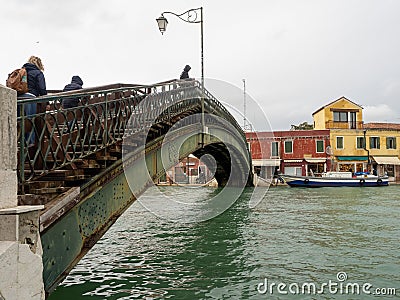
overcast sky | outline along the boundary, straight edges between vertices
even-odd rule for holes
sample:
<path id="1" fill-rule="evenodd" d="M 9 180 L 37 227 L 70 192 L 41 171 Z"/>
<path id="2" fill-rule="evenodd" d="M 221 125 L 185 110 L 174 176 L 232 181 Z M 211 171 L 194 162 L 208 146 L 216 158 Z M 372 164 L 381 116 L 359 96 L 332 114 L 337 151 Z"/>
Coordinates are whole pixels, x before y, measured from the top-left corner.
<path id="1" fill-rule="evenodd" d="M 225 82 L 240 90 L 243 86 L 242 79 L 246 78 L 246 89 L 250 98 L 258 102 L 275 130 L 290 129 L 290 125 L 312 120 L 311 114 L 325 104 L 344 96 L 364 107 L 364 121 L 383 121 L 400 123 L 400 20 L 400 0 L 304 0 L 212 1 L 178 0 L 174 1 L 156 0 L 139 1 L 129 0 L 64 1 L 44 0 L 40 1 L 16 0 L 11 1 L 1 0 L 0 13 L 0 24 L 2 29 L 0 55 L 0 75 L 4 83 L 9 72 L 23 64 L 31 54 L 40 56 L 45 66 L 45 75 L 48 89 L 62 89 L 70 80 L 72 75 L 81 75 L 86 87 L 122 82 L 150 84 L 179 77 L 185 63 L 192 66 L 190 77 L 200 77 L 200 25 L 188 24 L 173 16 L 166 15 L 169 21 L 167 32 L 162 36 L 159 31 L 155 19 L 164 11 L 183 12 L 191 8 L 204 7 L 204 56 L 205 76 Z M 249 100 L 248 115 L 250 119 L 259 108 Z M 224 95 L 219 91 L 218 95 L 226 102 L 230 103 L 229 94 Z M 232 99 L 232 104 L 242 109 L 240 101 Z"/>

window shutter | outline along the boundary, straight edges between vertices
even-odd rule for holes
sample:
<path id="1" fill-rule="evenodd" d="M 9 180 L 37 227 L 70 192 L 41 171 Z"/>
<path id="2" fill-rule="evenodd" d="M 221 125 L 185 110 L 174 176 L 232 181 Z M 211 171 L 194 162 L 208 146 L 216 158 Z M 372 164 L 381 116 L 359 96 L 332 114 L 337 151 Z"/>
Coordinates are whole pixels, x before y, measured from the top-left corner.
<path id="1" fill-rule="evenodd" d="M 377 137 L 377 149 L 380 149 L 380 137 Z"/>

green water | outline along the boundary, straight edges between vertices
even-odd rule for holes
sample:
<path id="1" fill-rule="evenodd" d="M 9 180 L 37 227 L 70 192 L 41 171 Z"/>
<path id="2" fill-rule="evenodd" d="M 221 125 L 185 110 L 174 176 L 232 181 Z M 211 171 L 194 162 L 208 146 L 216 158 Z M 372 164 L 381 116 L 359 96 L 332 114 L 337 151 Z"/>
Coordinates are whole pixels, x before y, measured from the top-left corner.
<path id="1" fill-rule="evenodd" d="M 302 189 L 283 187 L 271 188 L 260 204 L 254 209 L 248 208 L 248 199 L 253 189 L 247 189 L 231 208 L 221 215 L 208 221 L 188 224 L 167 221 L 156 217 L 137 203 L 130 208 L 72 271 L 66 279 L 51 296 L 50 300 L 61 299 L 334 299 L 374 299 L 373 295 L 351 295 L 326 291 L 319 295 L 306 295 L 281 294 L 274 290 L 263 295 L 257 291 L 258 284 L 266 281 L 285 284 L 312 282 L 318 286 L 331 280 L 338 282 L 337 273 L 344 272 L 348 275 L 345 283 L 371 284 L 370 293 L 374 292 L 376 288 L 395 288 L 397 296 L 379 296 L 378 300 L 398 298 L 400 294 L 400 185 L 380 188 L 336 188 Z M 169 187 L 164 190 L 178 198 L 192 197 L 194 190 L 177 187 Z M 210 189 L 202 189 L 195 193 L 208 197 L 217 191 Z"/>

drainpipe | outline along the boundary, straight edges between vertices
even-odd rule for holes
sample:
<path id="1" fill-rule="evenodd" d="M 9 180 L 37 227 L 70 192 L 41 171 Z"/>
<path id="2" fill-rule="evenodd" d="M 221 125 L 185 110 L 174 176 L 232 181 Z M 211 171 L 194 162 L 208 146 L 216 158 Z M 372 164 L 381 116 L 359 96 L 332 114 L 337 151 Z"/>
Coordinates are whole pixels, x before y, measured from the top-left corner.
<path id="1" fill-rule="evenodd" d="M 366 129 L 363 130 L 364 138 L 364 150 L 367 151 L 367 155 L 368 159 L 367 164 L 367 171 L 369 170 L 370 160 L 369 150 L 366 147 L 367 140 L 366 139 Z"/>

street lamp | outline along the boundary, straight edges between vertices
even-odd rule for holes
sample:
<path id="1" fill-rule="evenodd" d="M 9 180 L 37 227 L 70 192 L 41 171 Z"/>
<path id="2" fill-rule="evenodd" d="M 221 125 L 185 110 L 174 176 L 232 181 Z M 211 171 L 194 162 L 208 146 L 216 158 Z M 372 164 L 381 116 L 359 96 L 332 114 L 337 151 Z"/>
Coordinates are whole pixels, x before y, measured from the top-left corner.
<path id="1" fill-rule="evenodd" d="M 168 22 L 166 18 L 162 15 L 160 17 L 156 19 L 156 20 L 158 24 L 159 29 L 162 34 L 166 31 L 166 29 Z"/>
<path id="2" fill-rule="evenodd" d="M 160 17 L 156 19 L 159 29 L 162 35 L 166 31 L 168 20 L 163 16 L 166 14 L 171 14 L 188 23 L 200 23 L 201 31 L 200 38 L 201 36 L 201 86 L 202 90 L 201 103 L 201 117 L 202 129 L 203 133 L 205 132 L 204 108 L 204 75 L 203 42 L 203 8 L 201 7 L 199 8 L 191 9 L 181 14 L 177 14 L 172 12 L 163 12 Z M 202 147 L 204 144 L 204 134 L 202 135 Z"/>

